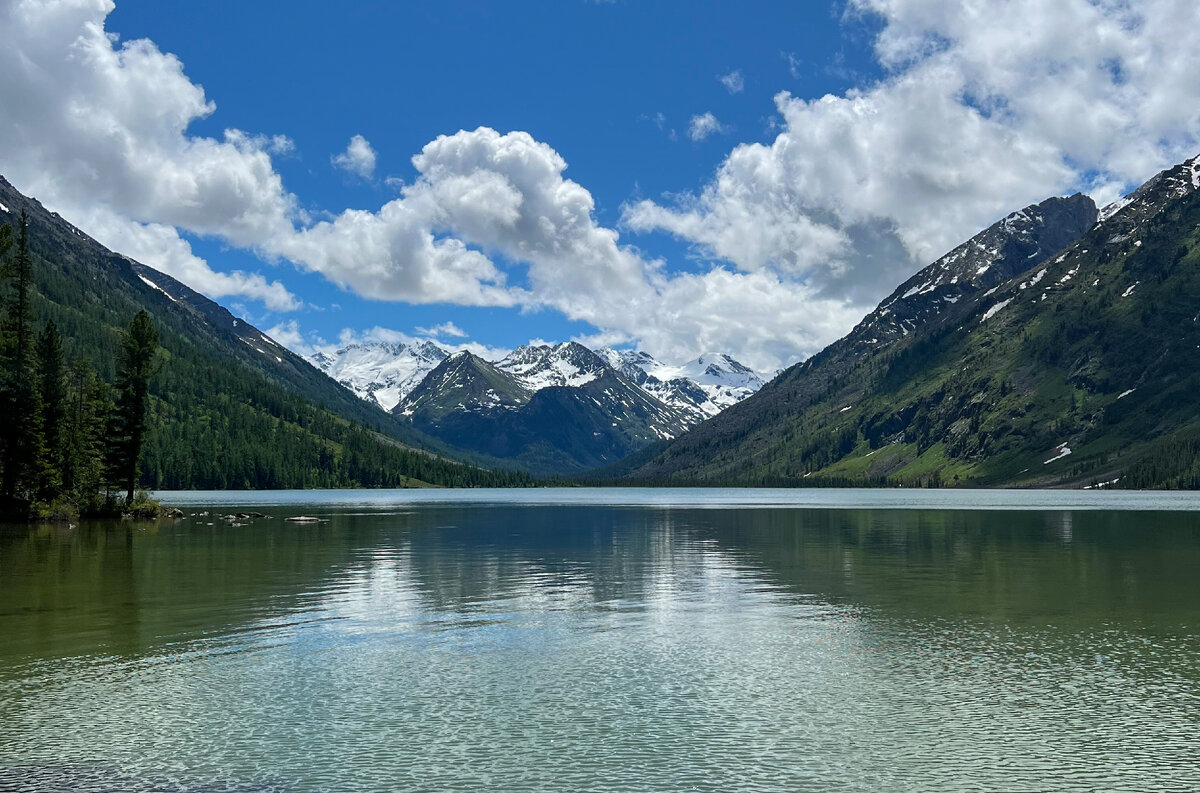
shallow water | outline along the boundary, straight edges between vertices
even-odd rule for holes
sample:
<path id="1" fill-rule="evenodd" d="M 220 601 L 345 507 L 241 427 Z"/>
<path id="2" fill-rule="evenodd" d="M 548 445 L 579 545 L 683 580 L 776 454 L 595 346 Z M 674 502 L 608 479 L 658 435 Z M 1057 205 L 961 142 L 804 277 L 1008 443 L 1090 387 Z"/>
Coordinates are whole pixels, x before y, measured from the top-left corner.
<path id="1" fill-rule="evenodd" d="M 1200 785 L 1200 498 L 1187 494 L 1009 492 L 540 490 L 165 494 L 190 515 L 181 522 L 0 530 L 0 789 L 115 791 L 536 791 L 1183 790 Z M 230 527 L 216 514 L 250 508 L 272 518 Z M 296 525 L 281 520 L 296 513 L 320 516 L 323 523 Z"/>

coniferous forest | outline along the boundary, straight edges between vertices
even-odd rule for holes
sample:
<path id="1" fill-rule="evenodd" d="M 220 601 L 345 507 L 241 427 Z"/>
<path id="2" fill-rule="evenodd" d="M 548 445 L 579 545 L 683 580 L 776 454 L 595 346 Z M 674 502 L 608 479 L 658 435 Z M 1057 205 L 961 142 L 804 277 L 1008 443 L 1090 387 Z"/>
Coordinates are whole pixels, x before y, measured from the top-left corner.
<path id="1" fill-rule="evenodd" d="M 10 223 L 0 227 L 0 257 L 16 251 L 3 265 L 4 290 L 0 295 L 0 404 L 7 419 L 0 428 L 0 498 L 4 515 L 33 516 L 110 513 L 118 510 L 117 494 L 123 493 L 123 507 L 132 508 L 138 473 L 138 462 L 146 433 L 146 411 L 149 381 L 155 369 L 158 349 L 157 334 L 147 311 L 140 310 L 120 338 L 115 382 L 110 385 L 98 376 L 87 359 L 77 359 L 68 367 L 59 330 L 53 318 L 39 324 L 32 307 L 35 286 L 26 213 L 22 212 L 15 234 Z"/>
<path id="2" fill-rule="evenodd" d="M 207 489 L 454 486 L 464 487 L 529 485 L 530 476 L 446 459 L 439 448 L 405 432 L 400 423 L 365 404 L 285 350 L 268 357 L 219 325 L 223 309 L 189 290 L 191 305 L 147 286 L 132 261 L 111 253 L 32 201 L 16 223 L 0 225 L 0 351 L 3 367 L 0 396 L 0 493 L 4 514 L 11 518 L 116 513 L 129 509 L 139 489 Z M 280 373 L 265 366 L 278 360 Z M 6 193 L 6 202 L 24 198 Z"/>

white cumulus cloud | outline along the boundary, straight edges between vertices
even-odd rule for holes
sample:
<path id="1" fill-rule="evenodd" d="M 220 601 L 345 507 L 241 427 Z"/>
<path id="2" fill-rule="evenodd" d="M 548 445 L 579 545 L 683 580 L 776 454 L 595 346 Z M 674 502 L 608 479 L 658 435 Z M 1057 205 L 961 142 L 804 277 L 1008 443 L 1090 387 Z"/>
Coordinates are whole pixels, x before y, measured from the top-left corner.
<path id="1" fill-rule="evenodd" d="M 689 122 L 688 135 L 694 141 L 702 141 L 714 134 L 727 132 L 726 128 L 711 111 L 700 114 L 694 115 Z"/>
<path id="2" fill-rule="evenodd" d="M 144 224 L 126 219 L 101 206 L 93 206 L 71 216 L 73 221 L 88 229 L 90 235 L 103 245 L 169 275 L 214 299 L 238 297 L 246 297 L 261 301 L 268 310 L 279 312 L 299 310 L 304 304 L 278 280 L 268 281 L 262 274 L 256 273 L 214 271 L 205 260 L 193 254 L 189 243 L 180 237 L 175 227 L 154 223 Z"/>
<path id="3" fill-rule="evenodd" d="M 1104 203 L 1157 171 L 1196 153 L 1200 128 L 1200 49 L 1183 46 L 1179 31 L 1200 29 L 1200 4 L 1178 0 L 1145 0 L 1138 3 L 1022 0 L 964 4 L 958 0 L 852 0 L 852 9 L 883 21 L 874 49 L 887 74 L 876 85 L 808 100 L 781 91 L 774 100 L 783 128 L 771 143 L 736 145 L 701 192 L 664 201 L 639 201 L 624 208 L 623 223 L 635 232 L 666 231 L 745 272 L 790 273 L 823 294 L 850 296 L 865 310 L 902 278 L 1007 212 L 1055 194 L 1083 189 Z"/>
<path id="4" fill-rule="evenodd" d="M 377 299 L 512 306 L 517 299 L 503 287 L 504 276 L 485 256 L 456 239 L 435 239 L 426 220 L 399 206 L 386 206 L 376 213 L 347 211 L 326 222 L 312 225 L 272 164 L 272 155 L 289 154 L 295 145 L 283 135 L 253 135 L 233 128 L 216 138 L 188 134 L 190 124 L 213 114 L 217 107 L 184 72 L 183 63 L 146 39 L 119 43 L 103 27 L 115 5 L 109 0 L 8 0 L 0 4 L 0 27 L 6 32 L 0 63 L 0 168 L 18 188 L 71 219 L 99 240 L 156 267 L 215 297 L 243 296 L 265 301 L 272 309 L 300 303 L 278 283 L 253 274 L 219 273 L 195 256 L 174 229 L 219 238 L 271 260 L 287 257 L 302 268 L 319 272 L 335 283 Z M 353 138 L 346 154 L 365 172 L 370 146 Z M 154 235 L 170 250 L 156 253 L 147 240 Z"/>
<path id="5" fill-rule="evenodd" d="M 251 246 L 289 229 L 295 205 L 272 166 L 269 153 L 290 151 L 291 143 L 285 136 L 250 136 L 232 129 L 220 139 L 187 136 L 187 125 L 212 113 L 216 108 L 186 76 L 179 60 L 142 39 L 119 46 L 104 32 L 103 21 L 114 5 L 102 0 L 11 0 L 0 4 L 0 26 L 5 32 L 5 46 L 0 49 L 0 146 L 0 166 L 15 185 L 65 215 L 101 242 L 158 268 L 214 297 L 246 296 L 264 301 L 270 309 L 284 310 L 300 304 L 283 286 L 256 274 L 218 273 L 194 254 L 175 228 L 222 237 L 238 246 Z"/>
<path id="6" fill-rule="evenodd" d="M 367 139 L 359 134 L 355 134 L 351 139 L 345 151 L 332 157 L 331 161 L 335 167 L 368 180 L 373 174 L 376 166 L 377 154 Z"/>
<path id="7" fill-rule="evenodd" d="M 743 76 L 740 70 L 733 70 L 727 74 L 721 75 L 717 78 L 731 95 L 743 92 L 745 85 Z"/>

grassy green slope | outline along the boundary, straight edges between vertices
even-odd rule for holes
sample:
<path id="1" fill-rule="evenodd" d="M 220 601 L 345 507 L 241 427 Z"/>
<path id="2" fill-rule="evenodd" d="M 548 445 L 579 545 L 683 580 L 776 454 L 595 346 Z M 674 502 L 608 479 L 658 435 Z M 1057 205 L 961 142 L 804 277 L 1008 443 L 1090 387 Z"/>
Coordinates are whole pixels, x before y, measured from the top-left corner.
<path id="1" fill-rule="evenodd" d="M 959 310 L 960 321 L 913 334 L 880 355 L 865 356 L 809 394 L 803 386 L 821 364 L 792 371 L 728 412 L 725 435 L 702 450 L 671 447 L 634 474 L 645 480 L 765 484 L 1054 485 L 1077 486 L 1120 479 L 1120 485 L 1143 487 L 1197 486 L 1200 476 L 1196 458 L 1200 434 L 1200 193 L 1185 194 L 1195 172 L 1182 165 L 1146 188 L 1140 200 L 1092 230 L 1073 246 L 994 290 L 974 297 Z"/>

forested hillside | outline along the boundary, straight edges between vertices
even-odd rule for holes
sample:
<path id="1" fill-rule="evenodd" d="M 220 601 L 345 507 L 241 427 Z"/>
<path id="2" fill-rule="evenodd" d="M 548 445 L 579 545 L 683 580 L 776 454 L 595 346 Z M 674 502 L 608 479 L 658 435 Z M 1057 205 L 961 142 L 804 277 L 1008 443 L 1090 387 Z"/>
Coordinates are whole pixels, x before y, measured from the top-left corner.
<path id="1" fill-rule="evenodd" d="M 122 330 L 143 307 L 149 312 L 161 343 L 160 366 L 150 383 L 149 425 L 142 458 L 140 484 L 150 488 L 280 488 L 436 485 L 471 486 L 526 484 L 531 480 L 522 474 L 496 472 L 442 458 L 440 445 L 365 403 L 304 361 L 211 301 L 170 278 L 108 250 L 0 179 L 0 222 L 14 223 L 22 209 L 29 214 L 29 253 L 33 267 L 32 309 L 37 329 L 52 320 L 59 330 L 67 366 L 87 361 L 104 382 L 113 382 Z"/>

